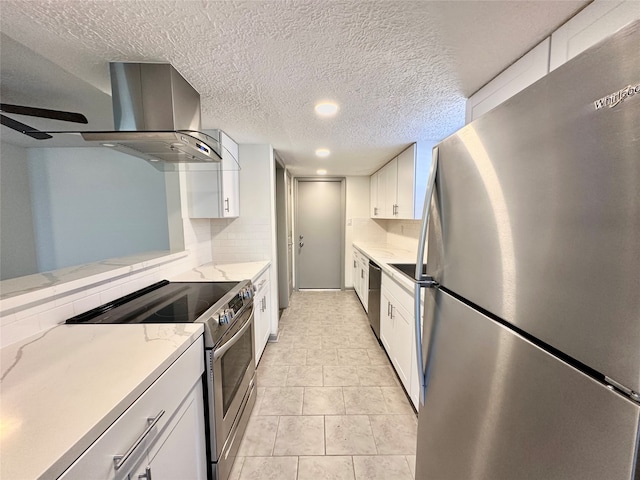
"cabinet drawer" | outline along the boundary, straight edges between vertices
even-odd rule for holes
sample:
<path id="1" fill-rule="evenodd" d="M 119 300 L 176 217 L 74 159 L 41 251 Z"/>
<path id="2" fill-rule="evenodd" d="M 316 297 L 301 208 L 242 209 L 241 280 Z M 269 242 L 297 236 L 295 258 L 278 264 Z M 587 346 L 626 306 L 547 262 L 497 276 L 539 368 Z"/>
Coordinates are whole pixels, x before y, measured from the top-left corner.
<path id="1" fill-rule="evenodd" d="M 353 258 L 356 263 L 356 266 L 360 261 L 361 255 L 358 250 L 357 251 L 354 247 L 353 252 Z"/>
<path id="2" fill-rule="evenodd" d="M 383 272 L 382 279 L 382 284 L 397 301 L 402 307 L 409 312 L 413 312 L 414 308 L 413 296 L 413 292 L 410 292 L 400 285 L 389 276 Z"/>
<path id="3" fill-rule="evenodd" d="M 262 291 L 269 281 L 270 277 L 269 275 L 270 271 L 270 266 L 253 281 L 253 284 L 255 288 L 256 295 L 257 297 L 258 293 Z"/>
<path id="4" fill-rule="evenodd" d="M 65 480 L 76 479 L 127 479 L 127 473 L 141 463 L 147 461 L 146 453 L 149 447 L 171 421 L 183 400 L 201 378 L 204 368 L 204 350 L 202 338 L 199 338 L 79 457 L 60 478 Z M 149 425 L 149 418 L 159 418 L 155 424 L 119 469 L 115 469 L 114 456 L 125 454 L 140 438 Z"/>

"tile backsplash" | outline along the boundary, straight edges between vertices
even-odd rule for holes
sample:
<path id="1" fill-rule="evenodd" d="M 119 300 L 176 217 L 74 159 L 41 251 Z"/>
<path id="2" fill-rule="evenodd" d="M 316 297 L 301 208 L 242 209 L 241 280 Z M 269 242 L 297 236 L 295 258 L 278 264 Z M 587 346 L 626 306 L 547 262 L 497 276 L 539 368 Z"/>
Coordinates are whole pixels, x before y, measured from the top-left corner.
<path id="1" fill-rule="evenodd" d="M 352 225 L 353 230 L 352 235 L 353 241 L 357 241 L 389 244 L 405 250 L 415 251 L 417 248 L 421 225 L 421 220 L 374 220 L 370 218 L 352 218 Z"/>
<path id="2" fill-rule="evenodd" d="M 406 250 L 417 251 L 418 242 L 421 225 L 421 220 L 387 220 L 386 235 L 386 243 Z"/>
<path id="3" fill-rule="evenodd" d="M 271 238 L 270 219 L 248 215 L 233 219 L 215 219 L 211 220 L 210 234 L 212 238 L 213 262 L 217 264 L 223 264 L 244 262 L 263 261 L 271 259 Z"/>

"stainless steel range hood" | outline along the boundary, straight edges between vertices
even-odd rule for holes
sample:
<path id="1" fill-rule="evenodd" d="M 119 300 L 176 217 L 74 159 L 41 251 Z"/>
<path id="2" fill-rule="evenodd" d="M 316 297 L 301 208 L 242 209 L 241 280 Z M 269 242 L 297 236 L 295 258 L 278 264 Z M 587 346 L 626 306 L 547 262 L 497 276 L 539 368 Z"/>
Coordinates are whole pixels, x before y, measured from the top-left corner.
<path id="1" fill-rule="evenodd" d="M 110 69 L 115 132 L 80 132 L 85 141 L 108 147 L 149 161 L 157 168 L 164 170 L 172 168 L 171 164 L 195 163 L 202 164 L 221 162 L 222 150 L 219 131 L 211 130 L 206 134 L 201 131 L 200 95 L 180 74 L 171 64 L 111 62 Z"/>

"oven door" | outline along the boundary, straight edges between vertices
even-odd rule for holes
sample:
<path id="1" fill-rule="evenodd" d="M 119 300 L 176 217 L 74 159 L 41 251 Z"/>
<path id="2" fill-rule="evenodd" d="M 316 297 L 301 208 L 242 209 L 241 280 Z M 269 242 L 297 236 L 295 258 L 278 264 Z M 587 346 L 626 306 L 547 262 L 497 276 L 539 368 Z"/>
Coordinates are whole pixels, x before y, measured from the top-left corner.
<path id="1" fill-rule="evenodd" d="M 220 345 L 209 352 L 209 366 L 213 368 L 208 373 L 209 397 L 213 402 L 210 419 L 214 424 L 210 426 L 214 443 L 211 448 L 214 463 L 219 460 L 226 442 L 233 428 L 235 420 L 247 405 L 246 396 L 250 393 L 255 372 L 254 331 L 254 316 L 253 305 L 250 305 L 235 322 L 233 326 L 223 337 Z"/>

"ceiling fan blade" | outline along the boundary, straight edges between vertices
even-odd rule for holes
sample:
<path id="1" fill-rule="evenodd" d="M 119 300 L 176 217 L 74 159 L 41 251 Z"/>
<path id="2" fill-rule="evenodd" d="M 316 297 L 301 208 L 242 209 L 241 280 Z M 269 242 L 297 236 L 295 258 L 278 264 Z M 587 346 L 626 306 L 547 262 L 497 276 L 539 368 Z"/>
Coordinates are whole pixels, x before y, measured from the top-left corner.
<path id="1" fill-rule="evenodd" d="M 0 104 L 0 111 L 6 113 L 10 113 L 58 120 L 76 123 L 88 124 L 87 118 L 83 115 L 78 113 L 53 110 L 16 105 L 6 104 Z"/>
<path id="2" fill-rule="evenodd" d="M 53 138 L 52 136 L 46 133 L 36 130 L 29 126 L 5 116 L 6 115 L 0 115 L 0 123 L 5 126 L 12 129 L 31 137 L 35 139 L 41 140 Z"/>

